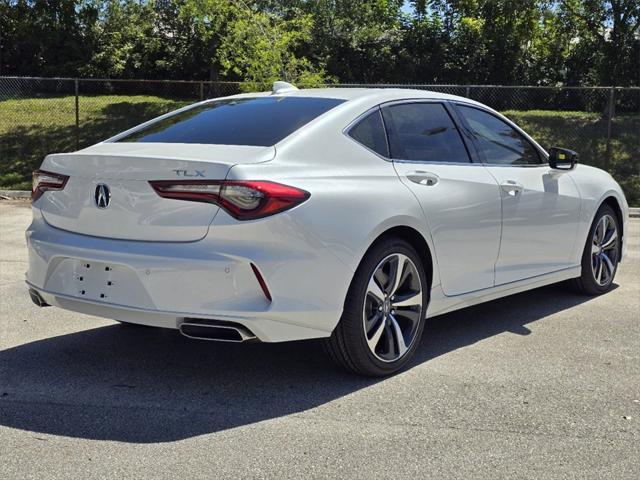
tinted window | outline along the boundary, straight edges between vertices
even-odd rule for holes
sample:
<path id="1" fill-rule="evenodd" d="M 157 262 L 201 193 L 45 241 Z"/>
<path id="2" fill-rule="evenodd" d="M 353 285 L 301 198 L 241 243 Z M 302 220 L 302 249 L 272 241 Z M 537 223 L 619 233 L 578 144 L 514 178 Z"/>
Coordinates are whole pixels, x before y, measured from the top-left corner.
<path id="1" fill-rule="evenodd" d="M 518 132 L 502 120 L 488 113 L 472 107 L 460 106 L 460 110 L 468 123 L 475 137 L 478 146 L 486 162 L 492 164 L 503 164 L 518 165 L 537 164 L 541 163 L 540 157 L 536 149 Z"/>
<path id="2" fill-rule="evenodd" d="M 455 162 L 463 162 L 468 163 L 470 160 L 460 135 L 444 106 L 438 103 L 409 103 L 389 106 L 383 109 L 384 120 L 388 130 L 391 158 L 398 159 L 420 161 Z"/>
<path id="3" fill-rule="evenodd" d="M 370 114 L 349 130 L 349 135 L 357 141 L 383 156 L 389 157 L 387 142 L 381 115 L 380 111 L 378 110 Z"/>
<path id="4" fill-rule="evenodd" d="M 142 142 L 187 143 L 263 146 L 272 146 L 310 121 L 344 101 L 340 99 L 300 97 L 255 97 L 253 98 L 231 99 L 210 102 L 189 109 L 156 122 L 119 140 L 121 142 Z"/>

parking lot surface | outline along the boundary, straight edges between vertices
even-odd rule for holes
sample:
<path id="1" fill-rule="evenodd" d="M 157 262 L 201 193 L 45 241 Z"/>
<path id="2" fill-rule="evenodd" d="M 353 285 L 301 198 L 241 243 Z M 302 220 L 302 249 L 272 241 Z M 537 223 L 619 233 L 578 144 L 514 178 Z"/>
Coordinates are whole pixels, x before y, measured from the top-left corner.
<path id="1" fill-rule="evenodd" d="M 432 319 L 410 368 L 388 379 L 376 380 L 352 376 L 335 369 L 324 358 L 318 342 L 237 345 L 189 340 L 172 331 L 122 326 L 113 321 L 32 305 L 25 288 L 26 252 L 23 233 L 31 218 L 28 203 L 0 201 L 0 478 L 293 478 L 310 477 L 371 478 L 640 478 L 640 220 L 633 218 L 627 238 L 630 250 L 616 277 L 617 288 L 602 297 L 590 298 L 574 294 L 561 285 L 550 286 Z"/>

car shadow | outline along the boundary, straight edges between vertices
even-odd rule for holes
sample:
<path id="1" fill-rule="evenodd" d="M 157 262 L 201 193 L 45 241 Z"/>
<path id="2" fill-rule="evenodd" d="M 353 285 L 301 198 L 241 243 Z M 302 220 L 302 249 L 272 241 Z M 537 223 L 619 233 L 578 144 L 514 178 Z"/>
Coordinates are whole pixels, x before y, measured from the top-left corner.
<path id="1" fill-rule="evenodd" d="M 308 410 L 385 380 L 365 378 L 347 374 L 330 366 L 322 354 L 320 341 L 308 341 L 277 344 L 231 344 L 191 341 L 170 330 L 112 325 L 24 344 L 0 352 L 0 425 L 35 432 L 82 438 L 141 443 L 168 442 L 219 431 Z M 505 332 L 527 335 L 531 333 L 527 325 L 587 301 L 589 297 L 568 293 L 553 285 L 431 319 L 410 368 L 447 353 Z"/>

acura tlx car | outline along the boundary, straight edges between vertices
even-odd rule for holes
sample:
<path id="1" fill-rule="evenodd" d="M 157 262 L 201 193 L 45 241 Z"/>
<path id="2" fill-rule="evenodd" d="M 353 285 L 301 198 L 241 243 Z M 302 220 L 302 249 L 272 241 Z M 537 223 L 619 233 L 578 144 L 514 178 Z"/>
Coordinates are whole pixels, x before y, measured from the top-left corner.
<path id="1" fill-rule="evenodd" d="M 623 250 L 629 208 L 618 184 L 606 172 L 577 163 L 577 153 L 557 147 L 546 151 L 513 122 L 484 105 L 465 98 L 431 92 L 400 89 L 300 89 L 277 81 L 272 92 L 245 94 L 200 102 L 157 118 L 76 153 L 48 155 L 33 179 L 33 221 L 26 233 L 29 252 L 28 286 L 33 302 L 129 323 L 176 329 L 188 337 L 213 340 L 278 342 L 322 337 L 329 357 L 349 370 L 366 375 L 386 375 L 401 369 L 416 352 L 427 318 L 536 287 L 567 280 L 585 294 L 596 295 L 610 290 Z"/>

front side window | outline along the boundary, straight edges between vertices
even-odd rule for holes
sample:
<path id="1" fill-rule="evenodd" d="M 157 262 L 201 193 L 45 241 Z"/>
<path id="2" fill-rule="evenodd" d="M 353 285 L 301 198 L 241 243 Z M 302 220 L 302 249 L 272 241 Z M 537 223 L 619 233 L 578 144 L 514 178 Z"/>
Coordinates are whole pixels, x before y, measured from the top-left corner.
<path id="1" fill-rule="evenodd" d="M 385 157 L 389 157 L 388 146 L 384 126 L 380 111 L 381 110 L 377 109 L 367 116 L 350 129 L 348 134 L 358 142 L 379 154 Z"/>
<path id="2" fill-rule="evenodd" d="M 383 108 L 383 115 L 389 138 L 391 158 L 401 160 L 458 163 L 469 163 L 470 159 L 457 128 L 442 103 L 407 103 L 393 105 Z"/>
<path id="3" fill-rule="evenodd" d="M 117 142 L 144 142 L 268 146 L 272 146 L 312 120 L 345 101 L 340 99 L 311 97 L 280 97 L 271 96 L 230 99 L 213 101 L 193 107 L 155 122 L 121 138 Z"/>
<path id="4" fill-rule="evenodd" d="M 478 147 L 486 163 L 491 164 L 516 165 L 532 165 L 541 164 L 540 155 L 530 142 L 517 131 L 499 118 L 476 108 L 459 105 L 459 109 L 466 120 L 476 141 Z"/>

